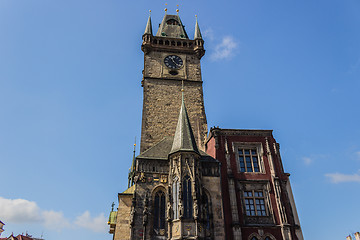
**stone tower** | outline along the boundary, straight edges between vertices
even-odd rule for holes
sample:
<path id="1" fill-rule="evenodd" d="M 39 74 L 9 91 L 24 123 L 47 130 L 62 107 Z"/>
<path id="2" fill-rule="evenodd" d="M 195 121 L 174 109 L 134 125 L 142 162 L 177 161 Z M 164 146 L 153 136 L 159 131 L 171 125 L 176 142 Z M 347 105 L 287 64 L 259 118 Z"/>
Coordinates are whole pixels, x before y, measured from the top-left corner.
<path id="1" fill-rule="evenodd" d="M 141 48 L 144 53 L 144 65 L 142 85 L 143 89 L 143 108 L 140 152 L 142 153 L 167 136 L 173 136 L 176 126 L 177 116 L 173 113 L 178 111 L 181 105 L 180 88 L 184 85 L 185 102 L 187 103 L 190 121 L 193 128 L 195 139 L 200 149 L 204 150 L 204 144 L 207 134 L 207 124 L 204 106 L 203 95 L 200 60 L 205 52 L 202 37 L 197 22 L 194 36 L 194 40 L 189 39 L 184 27 L 178 15 L 165 15 L 155 37 L 152 32 L 151 18 L 149 17 L 143 38 L 143 42 Z"/>
<path id="2" fill-rule="evenodd" d="M 207 133 L 207 126 L 204 106 L 200 64 L 200 60 L 204 53 L 203 42 L 197 20 L 195 27 L 194 41 L 189 39 L 178 15 L 166 15 L 163 20 L 155 37 L 152 33 L 151 18 L 149 17 L 143 38 L 142 49 L 144 53 L 144 67 L 142 84 L 144 91 L 144 97 L 140 155 L 134 156 L 129 178 L 129 188 L 118 195 L 119 201 L 118 211 L 111 211 L 109 221 L 110 233 L 114 234 L 114 240 L 127 239 L 135 240 L 156 239 L 208 239 L 225 240 L 225 231 L 223 209 L 221 198 L 220 169 L 220 163 L 203 151 Z"/>

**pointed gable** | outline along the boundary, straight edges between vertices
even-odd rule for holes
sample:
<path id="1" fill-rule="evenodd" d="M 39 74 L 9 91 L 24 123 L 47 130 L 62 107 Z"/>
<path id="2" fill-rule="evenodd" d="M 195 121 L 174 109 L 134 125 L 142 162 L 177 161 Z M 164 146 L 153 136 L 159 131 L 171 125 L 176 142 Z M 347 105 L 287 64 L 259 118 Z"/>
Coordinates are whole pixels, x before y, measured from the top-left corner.
<path id="1" fill-rule="evenodd" d="M 167 37 L 174 38 L 179 38 L 188 39 L 188 37 L 184 27 L 179 16 L 177 15 L 167 15 L 167 13 L 164 17 L 156 35 L 157 36 Z"/>

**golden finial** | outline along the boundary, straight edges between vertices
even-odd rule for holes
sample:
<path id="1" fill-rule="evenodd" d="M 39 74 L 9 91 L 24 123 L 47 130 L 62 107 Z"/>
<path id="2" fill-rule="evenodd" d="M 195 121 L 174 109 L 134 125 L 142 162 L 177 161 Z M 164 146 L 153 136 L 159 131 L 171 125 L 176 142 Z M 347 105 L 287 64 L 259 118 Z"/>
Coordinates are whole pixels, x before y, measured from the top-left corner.
<path id="1" fill-rule="evenodd" d="M 167 7 L 164 8 L 166 9 L 163 10 L 167 13 L 167 9 L 168 11 Z M 167 6 L 167 3 L 164 4 L 166 5 L 164 6 Z"/>
<path id="2" fill-rule="evenodd" d="M 179 14 L 179 8 L 178 10 L 179 6 L 180 5 L 177 5 L 177 9 L 176 10 L 177 14 Z"/>
<path id="3" fill-rule="evenodd" d="M 149 10 L 149 15 L 151 15 L 151 10 Z"/>

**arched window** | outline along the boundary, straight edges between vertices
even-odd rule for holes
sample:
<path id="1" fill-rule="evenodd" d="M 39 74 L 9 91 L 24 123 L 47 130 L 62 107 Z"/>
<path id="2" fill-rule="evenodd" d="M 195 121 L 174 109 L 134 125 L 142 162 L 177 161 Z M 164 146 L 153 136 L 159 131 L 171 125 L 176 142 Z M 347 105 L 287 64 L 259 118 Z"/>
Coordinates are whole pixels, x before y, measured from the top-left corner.
<path id="1" fill-rule="evenodd" d="M 173 181 L 172 191 L 173 195 L 173 215 L 174 213 L 173 219 L 178 219 L 179 217 L 178 210 L 179 194 L 179 184 L 178 177 L 176 177 Z"/>
<path id="2" fill-rule="evenodd" d="M 183 182 L 183 198 L 184 216 L 182 217 L 187 218 L 192 218 L 192 212 L 193 208 L 192 199 L 191 180 L 189 176 L 185 176 Z"/>
<path id="3" fill-rule="evenodd" d="M 205 225 L 205 229 L 209 230 L 210 228 L 210 205 L 209 200 L 207 194 L 204 194 L 204 212 L 205 210 L 204 215 Z"/>
<path id="4" fill-rule="evenodd" d="M 271 239 L 268 235 L 264 240 L 272 240 L 272 237 Z"/>
<path id="5" fill-rule="evenodd" d="M 258 240 L 258 238 L 254 236 L 254 237 L 251 238 L 251 240 Z"/>
<path id="6" fill-rule="evenodd" d="M 163 191 L 160 191 L 156 192 L 154 200 L 154 230 L 158 235 L 160 232 L 160 230 L 165 229 L 165 195 Z"/>

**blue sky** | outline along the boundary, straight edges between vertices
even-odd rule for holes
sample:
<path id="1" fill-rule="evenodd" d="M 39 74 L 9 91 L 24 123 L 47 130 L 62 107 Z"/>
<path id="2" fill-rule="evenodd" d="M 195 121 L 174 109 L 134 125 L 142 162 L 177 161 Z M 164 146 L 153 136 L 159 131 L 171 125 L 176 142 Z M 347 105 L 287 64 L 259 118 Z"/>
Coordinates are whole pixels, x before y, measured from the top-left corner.
<path id="1" fill-rule="evenodd" d="M 359 213 L 360 161 L 359 95 L 360 83 L 360 2 L 356 0 L 312 0 L 296 1 L 242 0 L 232 1 L 196 0 L 166 1 L 154 0 L 123 1 L 119 0 L 0 0 L 0 172 L 1 176 L 0 205 L 0 219 L 6 224 L 3 236 L 25 232 L 50 240 L 61 240 L 65 238 L 97 240 L 113 238 L 107 232 L 106 222 L 112 203 L 117 201 L 117 194 L 127 188 L 127 175 L 131 162 L 134 137 L 140 138 L 142 100 L 141 73 L 143 66 L 143 54 L 140 49 L 142 36 L 148 15 L 148 9 L 152 10 L 153 30 L 161 22 L 166 2 L 170 14 L 174 14 L 178 3 L 181 17 L 189 36 L 193 36 L 196 13 L 205 41 L 206 54 L 202 60 L 205 105 L 209 127 L 252 129 L 273 129 L 275 137 L 281 146 L 281 152 L 285 170 L 291 174 L 291 182 L 305 239 L 343 239 L 352 232 L 360 231 Z"/>

